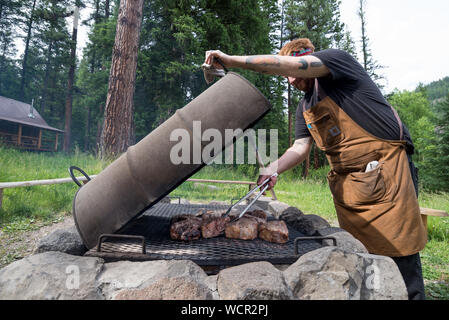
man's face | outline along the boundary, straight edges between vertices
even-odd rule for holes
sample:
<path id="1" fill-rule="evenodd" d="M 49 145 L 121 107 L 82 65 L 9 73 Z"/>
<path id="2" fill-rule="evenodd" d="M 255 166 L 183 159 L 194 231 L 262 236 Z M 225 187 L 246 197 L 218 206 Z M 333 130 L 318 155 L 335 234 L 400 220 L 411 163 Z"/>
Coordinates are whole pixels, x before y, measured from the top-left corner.
<path id="1" fill-rule="evenodd" d="M 314 83 L 314 79 L 306 78 L 298 78 L 288 77 L 288 81 L 292 86 L 301 91 L 306 92 L 312 90 Z"/>

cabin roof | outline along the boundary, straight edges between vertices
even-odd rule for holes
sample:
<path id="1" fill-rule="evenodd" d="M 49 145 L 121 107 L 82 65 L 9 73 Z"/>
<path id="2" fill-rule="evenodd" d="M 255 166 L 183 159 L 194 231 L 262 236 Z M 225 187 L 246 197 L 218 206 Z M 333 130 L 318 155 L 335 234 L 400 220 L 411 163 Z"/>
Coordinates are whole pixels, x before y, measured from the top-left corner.
<path id="1" fill-rule="evenodd" d="M 0 97 L 0 120 L 4 120 L 8 121 L 40 128 L 52 131 L 59 132 L 63 132 L 65 131 L 49 126 L 36 109 L 29 104 L 1 96 Z"/>

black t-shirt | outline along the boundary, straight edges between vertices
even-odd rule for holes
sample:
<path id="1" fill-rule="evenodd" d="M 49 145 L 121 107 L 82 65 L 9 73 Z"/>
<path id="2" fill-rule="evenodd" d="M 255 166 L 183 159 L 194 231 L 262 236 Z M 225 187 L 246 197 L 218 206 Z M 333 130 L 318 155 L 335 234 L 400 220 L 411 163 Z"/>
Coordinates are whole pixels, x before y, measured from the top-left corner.
<path id="1" fill-rule="evenodd" d="M 344 51 L 335 49 L 328 49 L 312 54 L 323 62 L 330 71 L 330 76 L 318 78 L 318 82 L 326 94 L 339 106 L 361 127 L 373 135 L 382 139 L 393 140 L 400 140 L 400 130 L 398 122 L 390 106 L 378 88 L 361 65 L 349 54 Z M 301 100 L 296 112 L 295 137 L 297 139 L 303 138 L 311 136 L 304 119 Z M 408 130 L 403 124 L 404 130 L 404 138 L 407 142 L 407 150 L 409 154 L 413 153 L 413 144 Z M 314 97 L 313 89 L 311 92 L 307 92 L 304 98 L 309 104 Z M 314 105 L 319 101 L 312 101 L 310 105 Z"/>

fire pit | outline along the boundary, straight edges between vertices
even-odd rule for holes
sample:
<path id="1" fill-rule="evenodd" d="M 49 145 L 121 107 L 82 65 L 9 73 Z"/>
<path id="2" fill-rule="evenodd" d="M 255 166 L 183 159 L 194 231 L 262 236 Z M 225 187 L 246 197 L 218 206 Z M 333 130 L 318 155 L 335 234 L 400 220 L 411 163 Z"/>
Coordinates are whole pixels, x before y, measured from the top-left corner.
<path id="1" fill-rule="evenodd" d="M 228 239 L 223 236 L 218 238 L 204 239 L 189 242 L 173 241 L 169 235 L 170 221 L 173 216 L 181 214 L 194 214 L 202 209 L 225 212 L 228 206 L 224 205 L 209 205 L 187 204 L 158 203 L 113 235 L 100 235 L 97 247 L 90 250 L 84 255 L 89 256 L 100 257 L 109 262 L 123 260 L 137 261 L 160 260 L 190 260 L 201 266 L 206 270 L 218 267 L 223 268 L 230 266 L 259 261 L 267 261 L 273 264 L 282 265 L 288 265 L 294 263 L 303 254 L 323 247 L 320 243 L 312 239 L 304 238 L 303 234 L 289 227 L 289 241 L 284 244 L 269 243 L 260 239 L 249 241 Z"/>

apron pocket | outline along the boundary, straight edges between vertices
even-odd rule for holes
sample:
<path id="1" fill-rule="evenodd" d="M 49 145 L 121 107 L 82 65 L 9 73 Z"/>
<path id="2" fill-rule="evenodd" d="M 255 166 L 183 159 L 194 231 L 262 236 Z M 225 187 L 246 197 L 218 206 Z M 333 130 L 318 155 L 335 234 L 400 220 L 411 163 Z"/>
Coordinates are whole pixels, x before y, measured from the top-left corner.
<path id="1" fill-rule="evenodd" d="M 345 138 L 343 133 L 337 125 L 337 123 L 332 116 L 328 113 L 324 113 L 319 117 L 312 122 L 308 123 L 307 126 L 313 137 L 316 141 L 317 145 L 323 150 L 325 150 L 337 144 Z"/>
<path id="2" fill-rule="evenodd" d="M 373 161 L 378 161 L 382 157 L 376 150 L 367 154 L 360 156 L 352 156 L 349 154 L 344 154 L 344 158 L 349 160 L 342 161 L 337 159 L 343 158 L 341 154 L 337 157 L 333 156 L 330 157 L 330 161 L 332 168 L 336 173 L 345 174 L 353 172 L 361 172 L 365 171 L 367 164 Z"/>
<path id="3" fill-rule="evenodd" d="M 343 206 L 355 209 L 358 206 L 372 205 L 389 201 L 388 190 L 383 174 L 383 163 L 380 163 L 378 168 L 369 172 L 354 172 L 347 174 L 339 174 L 334 171 L 331 171 L 328 176 L 329 186 L 334 198 L 334 201 Z"/>

